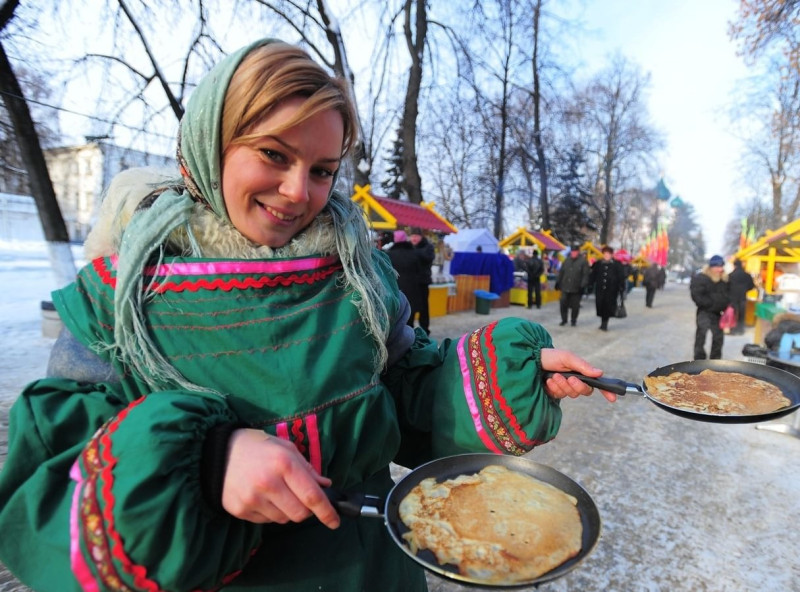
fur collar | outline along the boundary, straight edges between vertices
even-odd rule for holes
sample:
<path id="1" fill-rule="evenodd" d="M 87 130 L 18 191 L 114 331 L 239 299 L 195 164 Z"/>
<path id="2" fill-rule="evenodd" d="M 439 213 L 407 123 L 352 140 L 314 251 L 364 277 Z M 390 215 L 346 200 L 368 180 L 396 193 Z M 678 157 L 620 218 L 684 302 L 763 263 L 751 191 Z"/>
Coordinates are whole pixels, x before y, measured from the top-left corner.
<path id="1" fill-rule="evenodd" d="M 233 225 L 217 216 L 201 205 L 196 204 L 189 223 L 191 239 L 185 228 L 175 231 L 170 238 L 170 247 L 179 253 L 189 253 L 193 252 L 191 238 L 199 246 L 200 256 L 211 258 L 257 259 L 302 257 L 312 254 L 330 255 L 336 252 L 334 231 L 330 215 L 322 213 L 302 232 L 297 235 L 286 245 L 277 249 L 255 244 L 241 234 Z"/>

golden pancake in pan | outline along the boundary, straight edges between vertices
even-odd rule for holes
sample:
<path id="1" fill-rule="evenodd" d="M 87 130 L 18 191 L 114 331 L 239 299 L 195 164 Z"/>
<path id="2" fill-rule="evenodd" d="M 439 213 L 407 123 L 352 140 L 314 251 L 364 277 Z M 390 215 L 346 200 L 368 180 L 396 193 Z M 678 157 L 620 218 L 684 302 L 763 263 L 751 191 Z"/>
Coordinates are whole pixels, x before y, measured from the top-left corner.
<path id="1" fill-rule="evenodd" d="M 530 581 L 554 569 L 580 552 L 583 530 L 576 498 L 551 485 L 528 475 L 497 465 L 489 465 L 476 474 L 464 475 L 439 483 L 433 478 L 425 479 L 412 489 L 399 505 L 399 517 L 410 530 L 402 536 L 414 553 L 422 549 L 431 550 L 440 564 L 453 564 L 463 576 L 490 584 L 511 584 Z"/>
<path id="2" fill-rule="evenodd" d="M 720 372 L 706 369 L 698 374 L 676 372 L 662 376 L 648 376 L 644 380 L 648 395 L 657 401 L 671 407 L 699 413 L 722 415 L 758 415 L 770 413 L 791 405 L 791 400 L 784 395 L 779 387 L 763 380 L 735 372 Z"/>

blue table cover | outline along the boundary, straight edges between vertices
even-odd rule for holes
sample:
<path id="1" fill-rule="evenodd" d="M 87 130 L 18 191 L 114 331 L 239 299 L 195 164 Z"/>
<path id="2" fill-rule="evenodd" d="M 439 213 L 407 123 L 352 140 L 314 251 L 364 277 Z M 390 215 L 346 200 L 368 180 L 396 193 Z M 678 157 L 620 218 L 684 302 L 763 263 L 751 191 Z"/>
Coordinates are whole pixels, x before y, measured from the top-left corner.
<path id="1" fill-rule="evenodd" d="M 507 255 L 500 253 L 455 252 L 450 264 L 450 275 L 490 275 L 490 292 L 500 295 L 513 287 L 514 279 L 514 267 L 513 262 Z"/>

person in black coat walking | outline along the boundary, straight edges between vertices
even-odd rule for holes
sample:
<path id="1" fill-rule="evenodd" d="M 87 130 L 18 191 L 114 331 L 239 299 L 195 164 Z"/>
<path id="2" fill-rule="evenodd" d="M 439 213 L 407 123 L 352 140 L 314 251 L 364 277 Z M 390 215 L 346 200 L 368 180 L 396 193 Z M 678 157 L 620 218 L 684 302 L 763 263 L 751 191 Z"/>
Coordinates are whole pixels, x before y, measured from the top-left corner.
<path id="1" fill-rule="evenodd" d="M 709 359 L 721 359 L 724 337 L 724 333 L 719 323 L 721 315 L 731 302 L 728 279 L 724 272 L 724 259 L 718 255 L 713 255 L 705 267 L 693 277 L 690 283 L 690 292 L 693 302 L 697 305 L 696 322 L 696 331 L 694 347 L 694 360 L 706 359 L 705 345 L 706 335 L 710 331 L 712 336 Z"/>
<path id="2" fill-rule="evenodd" d="M 744 334 L 744 327 L 746 300 L 746 293 L 754 288 L 755 284 L 752 276 L 743 269 L 741 260 L 737 258 L 734 262 L 734 270 L 730 273 L 729 278 L 730 294 L 731 302 L 736 314 L 736 326 L 731 330 L 731 334 Z"/>
<path id="3" fill-rule="evenodd" d="M 430 336 L 429 287 L 432 282 L 432 267 L 435 257 L 435 249 L 433 245 L 423 234 L 420 228 L 416 227 L 410 229 L 409 235 L 409 239 L 419 260 L 420 272 L 418 279 L 419 319 L 419 326 Z"/>
<path id="4" fill-rule="evenodd" d="M 624 297 L 626 290 L 626 280 L 625 269 L 621 263 L 613 259 L 613 248 L 605 245 L 602 249 L 602 259 L 597 260 L 592 266 L 590 280 L 595 289 L 596 313 L 601 319 L 600 330 L 608 331 L 608 319 L 615 315 L 619 299 Z"/>
<path id="5" fill-rule="evenodd" d="M 393 267 L 398 274 L 397 280 L 399 289 L 406 297 L 411 308 L 411 315 L 406 323 L 413 328 L 416 315 L 421 312 L 423 304 L 420 285 L 424 278 L 424 272 L 421 260 L 413 245 L 408 239 L 406 232 L 402 230 L 398 230 L 394 232 L 394 242 L 386 251 L 391 261 Z"/>
<path id="6" fill-rule="evenodd" d="M 643 275 L 643 282 L 646 292 L 646 307 L 651 308 L 653 307 L 654 297 L 657 289 L 658 289 L 660 281 L 660 271 L 659 266 L 655 264 L 652 264 L 645 268 Z"/>

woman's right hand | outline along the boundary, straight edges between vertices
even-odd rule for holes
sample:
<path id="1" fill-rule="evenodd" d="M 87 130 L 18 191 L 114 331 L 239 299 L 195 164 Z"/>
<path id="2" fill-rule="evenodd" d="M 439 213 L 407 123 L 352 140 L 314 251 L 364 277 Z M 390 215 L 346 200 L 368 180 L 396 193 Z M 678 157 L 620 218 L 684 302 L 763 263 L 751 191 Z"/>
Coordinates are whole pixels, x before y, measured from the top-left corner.
<path id="1" fill-rule="evenodd" d="M 222 502 L 223 508 L 234 517 L 256 523 L 275 523 L 302 522 L 314 514 L 324 524 L 333 530 L 340 525 L 339 515 L 321 488 L 332 485 L 330 479 L 319 475 L 292 443 L 269 435 L 258 429 L 238 429 L 232 433 L 228 446 L 228 456 L 223 485 Z"/>

